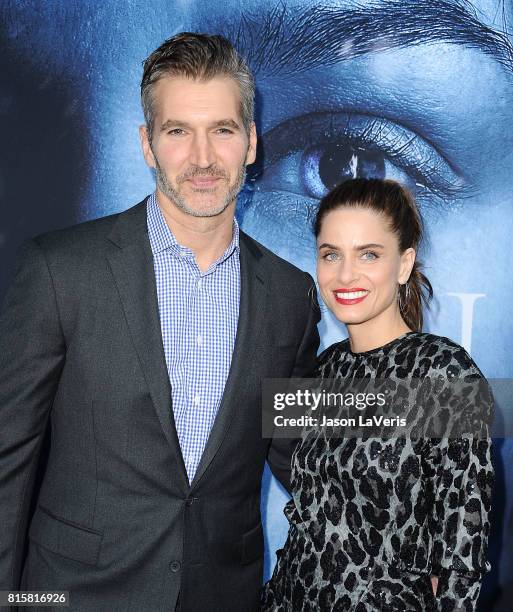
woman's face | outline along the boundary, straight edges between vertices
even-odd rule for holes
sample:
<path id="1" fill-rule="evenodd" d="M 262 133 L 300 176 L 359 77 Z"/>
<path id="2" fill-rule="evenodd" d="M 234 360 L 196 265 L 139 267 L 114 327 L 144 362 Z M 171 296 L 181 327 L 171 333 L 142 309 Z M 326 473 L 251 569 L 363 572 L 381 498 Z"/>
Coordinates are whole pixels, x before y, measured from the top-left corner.
<path id="1" fill-rule="evenodd" d="M 337 319 L 346 324 L 360 324 L 377 318 L 393 321 L 399 316 L 397 298 L 398 285 L 407 282 L 415 257 L 415 250 L 409 249 L 400 254 L 397 235 L 389 229 L 386 217 L 371 210 L 360 208 L 340 208 L 326 214 L 323 220 L 320 233 L 317 239 L 317 277 L 322 299 Z"/>

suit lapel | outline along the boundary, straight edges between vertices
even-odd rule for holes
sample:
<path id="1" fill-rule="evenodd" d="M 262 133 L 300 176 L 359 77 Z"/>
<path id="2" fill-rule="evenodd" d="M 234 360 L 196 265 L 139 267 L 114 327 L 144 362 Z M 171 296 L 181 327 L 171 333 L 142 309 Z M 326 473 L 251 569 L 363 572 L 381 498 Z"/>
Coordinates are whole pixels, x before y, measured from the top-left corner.
<path id="1" fill-rule="evenodd" d="M 189 486 L 174 422 L 171 400 L 171 391 L 163 347 L 159 315 L 156 285 L 151 248 L 147 232 L 146 217 L 146 200 L 118 217 L 109 238 L 116 245 L 107 256 L 111 270 L 115 280 L 131 335 L 159 420 L 180 468 L 179 473 L 180 485 L 185 493 Z"/>
<path id="2" fill-rule="evenodd" d="M 218 451 L 233 419 L 244 388 L 244 379 L 247 374 L 252 356 L 253 337 L 263 328 L 263 320 L 265 315 L 266 297 L 264 278 L 261 273 L 259 261 L 262 254 L 242 231 L 240 237 L 240 258 L 241 284 L 239 314 L 235 343 L 229 372 L 223 396 L 216 418 L 190 488 L 195 488 Z"/>

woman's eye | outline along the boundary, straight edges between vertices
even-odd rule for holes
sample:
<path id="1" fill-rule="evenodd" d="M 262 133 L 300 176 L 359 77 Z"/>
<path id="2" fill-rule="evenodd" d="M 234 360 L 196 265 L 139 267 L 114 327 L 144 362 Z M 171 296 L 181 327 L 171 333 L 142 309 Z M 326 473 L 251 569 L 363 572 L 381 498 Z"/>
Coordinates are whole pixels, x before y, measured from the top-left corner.
<path id="1" fill-rule="evenodd" d="M 326 260 L 327 261 L 336 261 L 338 258 L 338 254 L 334 252 L 326 252 L 321 255 L 322 259 Z"/>
<path id="2" fill-rule="evenodd" d="M 421 204 L 431 203 L 434 197 L 440 199 L 445 206 L 450 205 L 452 199 L 465 196 L 466 188 L 464 182 L 441 152 L 419 135 L 407 128 L 384 118 L 352 113 L 339 112 L 335 113 L 318 113 L 292 118 L 269 131 L 263 135 L 263 156 L 258 172 L 252 176 L 255 190 L 284 191 L 319 200 L 331 189 L 345 180 L 358 177 L 394 179 L 407 186 L 415 195 Z"/>
<path id="3" fill-rule="evenodd" d="M 369 252 L 365 252 L 361 254 L 362 259 L 370 261 L 374 260 L 378 258 L 378 255 L 375 253 L 371 251 L 367 251 Z"/>

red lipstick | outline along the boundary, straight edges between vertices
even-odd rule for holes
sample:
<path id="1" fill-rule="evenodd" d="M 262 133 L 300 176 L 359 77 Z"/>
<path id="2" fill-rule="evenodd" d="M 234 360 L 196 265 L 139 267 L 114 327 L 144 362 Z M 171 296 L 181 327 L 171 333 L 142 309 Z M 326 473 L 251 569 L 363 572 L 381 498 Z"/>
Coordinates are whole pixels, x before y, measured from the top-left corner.
<path id="1" fill-rule="evenodd" d="M 343 305 L 352 305 L 357 304 L 363 301 L 368 295 L 369 291 L 363 288 L 354 287 L 356 288 L 340 288 L 333 290 L 334 297 L 337 302 Z"/>

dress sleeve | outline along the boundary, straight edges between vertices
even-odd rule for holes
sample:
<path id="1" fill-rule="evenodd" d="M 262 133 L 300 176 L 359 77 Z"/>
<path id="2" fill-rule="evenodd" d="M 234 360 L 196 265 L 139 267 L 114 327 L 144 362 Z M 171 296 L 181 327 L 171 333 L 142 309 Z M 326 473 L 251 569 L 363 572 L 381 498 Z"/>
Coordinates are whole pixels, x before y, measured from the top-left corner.
<path id="1" fill-rule="evenodd" d="M 432 574 L 439 577 L 436 598 L 438 611 L 475 611 L 483 575 L 491 569 L 487 556 L 490 527 L 489 518 L 493 480 L 493 469 L 491 461 L 491 443 L 489 432 L 493 410 L 493 397 L 488 383 L 467 353 L 462 349 L 457 362 L 463 368 L 458 374 L 460 379 L 471 384 L 472 393 L 459 401 L 459 405 L 451 404 L 451 412 L 463 406 L 467 414 L 473 409 L 478 418 L 473 421 L 472 430 L 459 436 L 431 439 L 429 460 L 434 480 L 435 505 L 431 528 L 433 543 L 431 558 Z M 448 381 L 438 397 L 447 399 L 451 394 Z"/>

